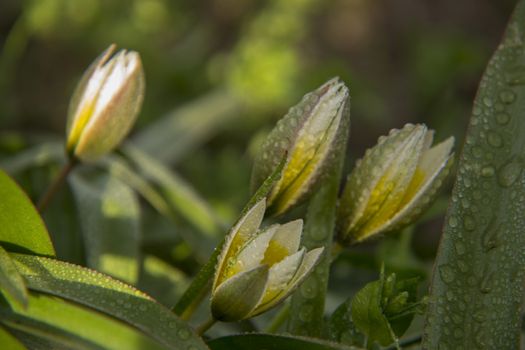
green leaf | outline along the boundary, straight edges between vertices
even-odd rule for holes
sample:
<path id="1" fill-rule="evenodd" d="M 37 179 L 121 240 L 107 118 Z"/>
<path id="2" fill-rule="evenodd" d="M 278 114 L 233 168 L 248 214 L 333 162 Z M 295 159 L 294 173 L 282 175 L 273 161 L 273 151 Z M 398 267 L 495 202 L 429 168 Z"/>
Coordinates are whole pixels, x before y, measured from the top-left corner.
<path id="1" fill-rule="evenodd" d="M 25 253 L 29 253 L 47 256 L 54 256 L 55 252 L 48 233 L 42 220 L 35 208 L 27 196 L 9 176 L 0 169 L 0 227 L 2 228 L 0 234 L 0 243 L 6 250 Z"/>
<path id="2" fill-rule="evenodd" d="M 28 306 L 26 309 L 18 307 L 14 304 L 0 306 L 0 322 L 10 329 L 15 329 L 63 346 L 62 348 L 87 349 L 166 349 L 161 345 L 134 328 L 100 313 L 63 300 L 58 298 L 37 293 L 30 293 Z"/>
<path id="3" fill-rule="evenodd" d="M 422 347 L 426 349 L 446 348 L 453 349 L 519 349 L 521 321 L 520 307 L 524 293 L 525 259 L 525 236 L 523 232 L 525 225 L 525 156 L 523 144 L 525 137 L 525 64 L 525 0 L 518 3 L 502 42 L 490 61 L 482 78 L 476 97 L 464 146 L 458 167 L 458 173 L 446 219 L 444 230 L 435 264 L 423 343 Z"/>
<path id="4" fill-rule="evenodd" d="M 198 145 L 219 131 L 223 127 L 239 116 L 238 110 L 242 107 L 240 101 L 224 90 L 217 90 L 174 110 L 137 134 L 132 140 L 135 145 L 150 155 L 154 155 L 157 160 L 163 163 L 174 164 Z"/>
<path id="5" fill-rule="evenodd" d="M 175 212 L 181 216 L 202 234 L 194 234 L 184 238 L 194 244 L 201 245 L 205 242 L 216 242 L 218 236 L 222 231 L 223 227 L 213 210 L 207 203 L 192 187 L 192 186 L 170 169 L 155 159 L 139 149 L 128 145 L 122 149 L 125 154 L 137 168 L 139 173 L 141 174 L 158 188 L 164 199 L 169 206 L 170 213 L 169 214 L 170 218 Z"/>
<path id="6" fill-rule="evenodd" d="M 365 336 L 356 327 L 352 319 L 351 310 L 352 300 L 349 298 L 337 308 L 331 316 L 328 322 L 328 336 L 330 340 L 347 345 L 362 345 L 365 341 Z"/>
<path id="7" fill-rule="evenodd" d="M 135 194 L 129 187 L 114 177 L 105 174 L 91 178 L 83 176 L 77 172 L 70 177 L 70 183 L 75 199 L 82 231 L 85 243 L 86 255 L 88 266 L 134 284 L 138 280 L 139 262 L 140 226 L 140 207 Z"/>
<path id="8" fill-rule="evenodd" d="M 54 161 L 58 162 L 63 160 L 65 156 L 63 142 L 45 142 L 32 147 L 16 154 L 11 157 L 4 159 L 0 162 L 0 167 L 12 175 L 34 167 L 46 165 Z"/>
<path id="9" fill-rule="evenodd" d="M 0 343 L 3 347 L 4 349 L 13 350 L 26 350 L 26 347 L 4 328 L 0 326 Z"/>
<path id="10" fill-rule="evenodd" d="M 201 269 L 195 277 L 192 282 L 183 295 L 174 307 L 173 310 L 177 315 L 181 315 L 182 318 L 186 318 L 193 310 L 204 296 L 211 284 L 211 280 L 215 271 L 218 257 L 225 242 L 225 238 L 223 238 L 205 265 Z M 280 178 L 286 159 L 285 155 L 272 174 L 266 179 L 249 200 L 239 216 L 239 220 L 245 216 L 245 215 L 253 206 L 266 197 L 276 182 Z M 237 223 L 231 226 L 235 227 Z"/>
<path id="11" fill-rule="evenodd" d="M 218 338 L 207 343 L 211 350 L 244 350 L 248 349 L 253 350 L 289 350 L 293 349 L 310 350 L 359 350 L 355 347 L 351 347 L 340 344 L 313 338 L 280 335 L 260 334 L 244 334 L 240 335 L 235 335 Z"/>
<path id="12" fill-rule="evenodd" d="M 130 286 L 95 271 L 75 265 L 51 259 L 15 254 L 13 257 L 18 269 L 25 278 L 30 289 L 55 295 L 87 306 L 115 317 L 132 325 L 141 330 L 169 348 L 180 349 L 185 349 L 192 346 L 196 349 L 206 349 L 201 339 L 197 337 L 191 328 L 167 309 L 145 294 Z"/>
<path id="13" fill-rule="evenodd" d="M 381 307 L 381 303 L 383 286 L 383 281 L 380 280 L 369 283 L 356 294 L 352 301 L 351 312 L 353 321 L 358 329 L 367 336 L 369 345 L 376 341 L 383 345 L 388 345 L 395 341 L 387 318 L 383 315 L 383 311 Z"/>
<path id="14" fill-rule="evenodd" d="M 4 291 L 10 295 L 13 299 L 22 305 L 27 305 L 27 290 L 24 281 L 15 266 L 8 253 L 0 246 L 0 289 Z"/>

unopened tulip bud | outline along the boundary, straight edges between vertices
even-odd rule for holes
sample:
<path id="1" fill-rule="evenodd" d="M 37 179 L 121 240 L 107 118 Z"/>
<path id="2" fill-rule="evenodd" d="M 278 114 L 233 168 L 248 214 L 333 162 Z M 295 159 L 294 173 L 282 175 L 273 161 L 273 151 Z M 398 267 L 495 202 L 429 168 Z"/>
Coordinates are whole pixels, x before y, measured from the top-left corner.
<path id="1" fill-rule="evenodd" d="M 298 220 L 282 225 L 274 225 L 259 232 L 259 226 L 264 215 L 265 207 L 265 199 L 255 205 L 238 223 L 231 231 L 223 247 L 217 266 L 211 294 L 211 308 L 214 319 L 227 322 L 245 319 L 258 315 L 275 306 L 292 293 L 295 289 L 309 274 L 317 262 L 324 248 L 318 248 L 307 252 L 305 248 L 299 249 L 302 230 L 302 221 Z"/>
<path id="2" fill-rule="evenodd" d="M 377 145 L 366 152 L 364 158 L 359 161 L 347 181 L 339 204 L 338 217 L 339 238 L 344 243 L 349 244 L 362 241 L 374 235 L 399 229 L 413 222 L 431 203 L 440 187 L 453 159 L 451 152 L 454 141 L 453 136 L 432 148 L 433 131 L 428 131 L 426 126 L 407 124 L 402 130 L 392 130 L 388 136 L 380 138 Z"/>
<path id="3" fill-rule="evenodd" d="M 145 86 L 143 70 L 139 54 L 133 51 L 122 50 L 114 54 L 116 45 L 112 45 L 95 60 L 84 74 L 71 99 L 68 113 L 66 150 L 70 157 L 86 161 L 94 160 L 104 155 L 117 146 L 128 133 L 135 121 L 142 104 Z"/>
<path id="4" fill-rule="evenodd" d="M 347 87 L 335 77 L 316 90 L 306 95 L 299 104 L 291 108 L 286 116 L 279 121 L 264 143 L 255 161 L 252 177 L 253 188 L 257 188 L 273 171 L 284 155 L 287 154 L 287 159 L 283 169 L 281 178 L 274 186 L 268 198 L 269 211 L 275 215 L 283 213 L 306 198 L 318 182 L 323 172 L 331 162 L 336 151 L 341 147 L 345 147 L 349 128 L 349 93 Z"/>

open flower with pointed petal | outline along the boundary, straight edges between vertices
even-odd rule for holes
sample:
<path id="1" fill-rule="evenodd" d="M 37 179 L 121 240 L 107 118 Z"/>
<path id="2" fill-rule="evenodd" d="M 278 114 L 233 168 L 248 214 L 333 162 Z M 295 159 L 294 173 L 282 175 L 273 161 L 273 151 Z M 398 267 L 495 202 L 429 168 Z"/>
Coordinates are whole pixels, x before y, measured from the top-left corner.
<path id="1" fill-rule="evenodd" d="M 72 157 L 86 161 L 94 160 L 109 152 L 121 142 L 133 125 L 141 107 L 145 88 L 144 75 L 139 54 L 133 51 L 121 50 L 113 55 L 116 47 L 114 43 L 94 61 L 84 74 L 71 99 L 68 114 L 66 151 Z"/>
<path id="2" fill-rule="evenodd" d="M 217 264 L 211 295 L 211 308 L 214 319 L 227 322 L 245 319 L 258 315 L 273 307 L 282 301 L 293 292 L 298 285 L 305 279 L 317 262 L 324 248 L 314 249 L 308 252 L 304 247 L 299 249 L 302 230 L 302 220 L 297 220 L 281 225 L 274 225 L 262 230 L 258 230 L 264 215 L 266 205 L 264 198 L 250 209 L 231 231 L 226 240 Z"/>
<path id="3" fill-rule="evenodd" d="M 272 190 L 268 198 L 269 211 L 275 215 L 281 214 L 305 199 L 322 177 L 323 172 L 329 165 L 334 156 L 340 148 L 345 148 L 349 127 L 349 95 L 348 88 L 338 78 L 334 78 L 304 97 L 300 103 L 290 109 L 288 113 L 277 124 L 265 141 L 255 161 L 252 176 L 252 185 L 255 190 L 273 171 L 286 152 L 287 157 L 281 177 Z"/>
<path id="4" fill-rule="evenodd" d="M 392 130 L 388 136 L 380 137 L 377 145 L 367 151 L 363 159 L 359 161 L 348 179 L 339 203 L 338 216 L 339 237 L 342 242 L 348 244 L 361 241 L 378 234 L 399 229 L 413 222 L 433 200 L 444 179 L 447 174 L 453 159 L 451 151 L 455 139 L 451 137 L 431 148 L 433 140 L 433 131 L 429 131 L 425 125 L 417 125 L 407 124 L 402 130 Z"/>

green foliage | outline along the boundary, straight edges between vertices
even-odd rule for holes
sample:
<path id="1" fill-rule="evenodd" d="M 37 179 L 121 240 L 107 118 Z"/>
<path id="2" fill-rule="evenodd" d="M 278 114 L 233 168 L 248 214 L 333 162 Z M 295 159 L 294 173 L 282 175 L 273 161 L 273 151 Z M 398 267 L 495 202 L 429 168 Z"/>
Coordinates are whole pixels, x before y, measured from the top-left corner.
<path id="1" fill-rule="evenodd" d="M 86 248 L 86 260 L 88 266 L 97 270 L 119 278 L 130 283 L 137 283 L 139 266 L 140 220 L 140 210 L 138 200 L 134 191 L 113 176 L 104 174 L 99 176 L 90 177 L 86 174 L 82 174 L 78 172 L 69 178 L 74 196 Z"/>
<path id="2" fill-rule="evenodd" d="M 23 192 L 11 178 L 4 172 L 0 169 L 0 222 L 1 232 L 0 241 L 6 250 L 20 252 L 30 252 L 36 254 L 47 256 L 54 256 L 55 252 L 45 225 L 27 196 Z"/>
<path id="3" fill-rule="evenodd" d="M 525 227 L 524 210 L 525 187 L 523 167 L 523 140 L 525 136 L 525 123 L 522 116 L 525 103 L 525 85 L 523 63 L 525 56 L 523 44 L 525 37 L 525 1 L 519 1 L 501 44 L 490 61 L 482 78 L 474 105 L 464 148 L 459 162 L 457 178 L 446 220 L 443 236 L 435 265 L 423 347 L 431 349 L 439 346 L 448 348 L 513 349 L 518 348 L 521 329 L 521 316 L 520 307 L 523 295 L 523 276 L 525 269 L 525 257 L 523 227 Z"/>
<path id="4" fill-rule="evenodd" d="M 284 335 L 254 334 L 244 334 L 224 337 L 215 339 L 208 343 L 211 350 L 242 350 L 246 349 L 261 350 L 287 350 L 292 349 L 315 350 L 359 350 L 355 347 L 350 347 L 335 343 L 312 338 Z"/>
<path id="5" fill-rule="evenodd" d="M 369 283 L 355 295 L 351 303 L 351 318 L 356 328 L 360 330 L 366 337 L 369 348 L 375 341 L 384 346 L 395 342 L 397 345 L 399 337 L 403 335 L 410 325 L 415 313 L 419 311 L 421 305 L 417 300 L 417 287 L 418 283 L 417 278 L 397 281 L 395 273 L 387 276 L 382 272 L 379 280 Z"/>
<path id="6" fill-rule="evenodd" d="M 0 290 L 2 290 L 21 305 L 27 305 L 27 290 L 26 285 L 11 259 L 8 253 L 0 246 Z"/>

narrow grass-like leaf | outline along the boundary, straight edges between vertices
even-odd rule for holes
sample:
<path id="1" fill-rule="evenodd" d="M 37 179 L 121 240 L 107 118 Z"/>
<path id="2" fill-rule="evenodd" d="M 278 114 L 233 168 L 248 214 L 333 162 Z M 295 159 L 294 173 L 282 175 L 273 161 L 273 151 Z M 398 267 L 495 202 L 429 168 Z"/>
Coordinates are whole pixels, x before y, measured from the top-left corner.
<path id="1" fill-rule="evenodd" d="M 247 349 L 254 350 L 288 350 L 292 349 L 311 350 L 358 350 L 358 348 L 318 339 L 285 335 L 255 334 L 247 334 L 227 336 L 215 339 L 209 342 L 208 345 L 212 350 L 243 350 Z"/>
<path id="2" fill-rule="evenodd" d="M 213 210 L 207 203 L 186 181 L 173 171 L 155 159 L 139 149 L 129 145 L 123 148 L 124 153 L 138 169 L 138 172 L 157 186 L 172 210 L 178 213 L 196 228 L 205 235 L 204 239 L 216 238 L 223 228 Z"/>
<path id="3" fill-rule="evenodd" d="M 458 169 L 458 173 L 434 270 L 423 345 L 423 349 L 519 349 L 521 322 L 520 308 L 524 291 L 525 259 L 525 171 L 525 153 L 524 149 L 525 131 L 525 119 L 523 115 L 525 108 L 525 1 L 519 1 L 502 41 L 487 67 L 479 87 Z"/>
<path id="4" fill-rule="evenodd" d="M 181 298 L 174 307 L 173 310 L 176 314 L 186 318 L 193 310 L 204 296 L 211 284 L 211 280 L 215 271 L 216 264 L 222 248 L 225 242 L 225 238 L 223 238 L 205 265 L 203 266 Z M 276 182 L 280 178 L 286 159 L 286 155 L 283 155 L 283 158 L 274 171 L 262 184 L 252 196 L 238 217 L 243 218 L 246 213 L 257 203 L 266 197 Z M 235 223 L 232 227 L 236 227 Z"/>
<path id="5" fill-rule="evenodd" d="M 206 349 L 204 344 L 187 324 L 179 319 L 170 311 L 145 294 L 130 286 L 95 271 L 75 265 L 51 259 L 16 254 L 12 256 L 19 270 L 27 281 L 29 289 L 54 295 L 82 304 L 115 317 L 136 327 L 166 346 L 173 349 L 185 349 L 192 346 L 196 349 Z"/>
<path id="6" fill-rule="evenodd" d="M 138 280 L 139 262 L 140 218 L 140 210 L 138 201 L 134 192 L 119 180 L 109 175 L 103 174 L 92 179 L 75 172 L 70 178 L 70 182 L 75 198 L 80 222 L 85 243 L 86 255 L 88 266 L 134 284 Z"/>
<path id="7" fill-rule="evenodd" d="M 0 305 L 0 322 L 9 328 L 21 330 L 39 338 L 63 345 L 62 348 L 81 349 L 155 349 L 166 349 L 153 339 L 134 328 L 100 313 L 61 299 L 38 293 L 30 293 L 28 307 L 24 309 L 13 304 L 9 305 Z"/>
<path id="8" fill-rule="evenodd" d="M 27 290 L 24 281 L 15 266 L 8 253 L 0 246 L 0 290 L 2 290 L 9 294 L 13 299 L 22 305 L 27 305 Z"/>
<path id="9" fill-rule="evenodd" d="M 204 141 L 221 128 L 239 115 L 236 111 L 240 108 L 240 101 L 224 90 L 217 90 L 175 110 L 138 133 L 133 139 L 134 144 L 163 163 L 174 164 L 200 143 Z"/>
<path id="10" fill-rule="evenodd" d="M 46 228 L 41 218 L 33 205 L 27 196 L 9 176 L 0 169 L 0 243 L 6 250 L 25 253 L 29 253 L 47 256 L 54 256 L 55 252 Z"/>
<path id="11" fill-rule="evenodd" d="M 42 166 L 54 161 L 63 161 L 65 156 L 63 144 L 58 142 L 45 142 L 32 147 L 0 161 L 0 167 L 11 174 L 15 174 L 33 167 Z"/>
<path id="12" fill-rule="evenodd" d="M 11 350 L 26 350 L 26 347 L 15 337 L 4 328 L 0 325 L 0 344 L 4 349 Z"/>

